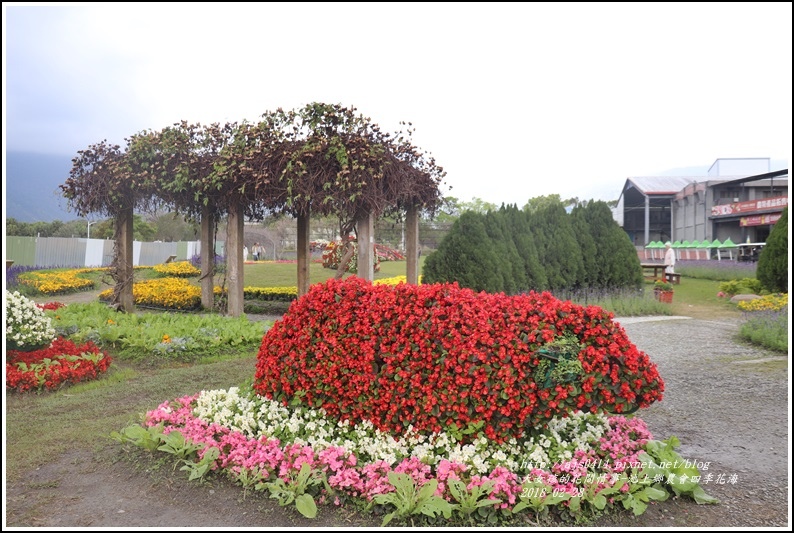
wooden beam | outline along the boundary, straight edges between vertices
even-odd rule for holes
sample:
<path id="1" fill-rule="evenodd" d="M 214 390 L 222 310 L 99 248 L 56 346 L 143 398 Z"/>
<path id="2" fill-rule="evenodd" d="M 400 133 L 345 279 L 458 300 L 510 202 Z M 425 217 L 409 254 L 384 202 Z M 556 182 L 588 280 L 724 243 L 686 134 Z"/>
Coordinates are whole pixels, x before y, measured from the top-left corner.
<path id="1" fill-rule="evenodd" d="M 418 208 L 414 206 L 408 209 L 406 216 L 406 279 L 407 283 L 417 285 L 419 284 L 419 223 Z"/>
<path id="2" fill-rule="evenodd" d="M 358 254 L 357 265 L 358 277 L 371 281 L 374 281 L 374 217 L 372 213 L 368 213 L 364 218 L 357 221 Z"/>
<path id="3" fill-rule="evenodd" d="M 298 298 L 308 292 L 310 284 L 310 214 L 305 214 L 297 216 L 297 272 Z"/>

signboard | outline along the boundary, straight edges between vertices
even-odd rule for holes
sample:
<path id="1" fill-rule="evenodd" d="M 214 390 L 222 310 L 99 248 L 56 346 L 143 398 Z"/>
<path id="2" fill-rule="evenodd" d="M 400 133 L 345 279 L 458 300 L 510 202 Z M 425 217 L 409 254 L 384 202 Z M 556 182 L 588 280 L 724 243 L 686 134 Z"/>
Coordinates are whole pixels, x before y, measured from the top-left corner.
<path id="1" fill-rule="evenodd" d="M 712 207 L 712 216 L 736 215 L 768 210 L 781 210 L 788 206 L 788 196 L 778 197 L 747 201 L 730 203 L 731 204 L 716 205 Z"/>
<path id="2" fill-rule="evenodd" d="M 740 226 L 750 226 L 767 225 L 774 224 L 781 218 L 781 213 L 772 213 L 774 214 L 760 215 L 756 215 L 744 217 L 740 217 Z"/>

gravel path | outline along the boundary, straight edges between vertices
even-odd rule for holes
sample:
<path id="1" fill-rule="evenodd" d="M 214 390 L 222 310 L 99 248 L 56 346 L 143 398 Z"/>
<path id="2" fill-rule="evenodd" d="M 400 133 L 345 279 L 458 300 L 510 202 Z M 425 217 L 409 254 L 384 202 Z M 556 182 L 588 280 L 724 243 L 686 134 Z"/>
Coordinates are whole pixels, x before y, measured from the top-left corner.
<path id="1" fill-rule="evenodd" d="M 676 435 L 682 443 L 678 451 L 683 457 L 703 464 L 701 484 L 707 493 L 720 499 L 720 505 L 692 507 L 688 512 L 703 513 L 694 524 L 714 527 L 739 526 L 759 527 L 791 525 L 789 482 L 791 470 L 789 459 L 789 373 L 788 357 L 737 342 L 735 335 L 741 323 L 737 320 L 710 321 L 690 319 L 686 317 L 632 317 L 615 319 L 623 326 L 632 342 L 656 363 L 666 386 L 664 399 L 638 413 L 658 441 Z M 656 520 L 647 526 L 659 525 Z"/>

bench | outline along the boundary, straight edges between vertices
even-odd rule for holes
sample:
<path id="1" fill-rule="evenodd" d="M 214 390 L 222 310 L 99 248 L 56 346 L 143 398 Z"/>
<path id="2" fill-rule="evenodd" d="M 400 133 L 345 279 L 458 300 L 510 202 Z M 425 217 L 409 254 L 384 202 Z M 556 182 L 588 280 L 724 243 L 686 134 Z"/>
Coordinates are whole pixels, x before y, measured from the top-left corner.
<path id="1" fill-rule="evenodd" d="M 167 264 L 173 262 L 177 257 L 177 255 L 171 255 L 166 259 L 165 263 Z"/>
<path id="2" fill-rule="evenodd" d="M 675 284 L 680 284 L 680 282 L 681 274 L 675 273 L 666 273 L 665 275 L 668 282 Z"/>

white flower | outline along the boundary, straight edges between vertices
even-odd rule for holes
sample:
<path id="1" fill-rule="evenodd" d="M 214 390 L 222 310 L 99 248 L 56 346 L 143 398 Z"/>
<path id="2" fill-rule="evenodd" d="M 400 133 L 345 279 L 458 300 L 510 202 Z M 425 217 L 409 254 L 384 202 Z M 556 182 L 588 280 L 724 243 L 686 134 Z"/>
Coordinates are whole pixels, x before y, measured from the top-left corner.
<path id="1" fill-rule="evenodd" d="M 38 308 L 35 303 L 16 291 L 12 292 L 6 291 L 6 339 L 11 340 L 21 349 L 32 348 L 49 345 L 55 337 L 55 332 L 51 320 L 42 309 Z"/>

